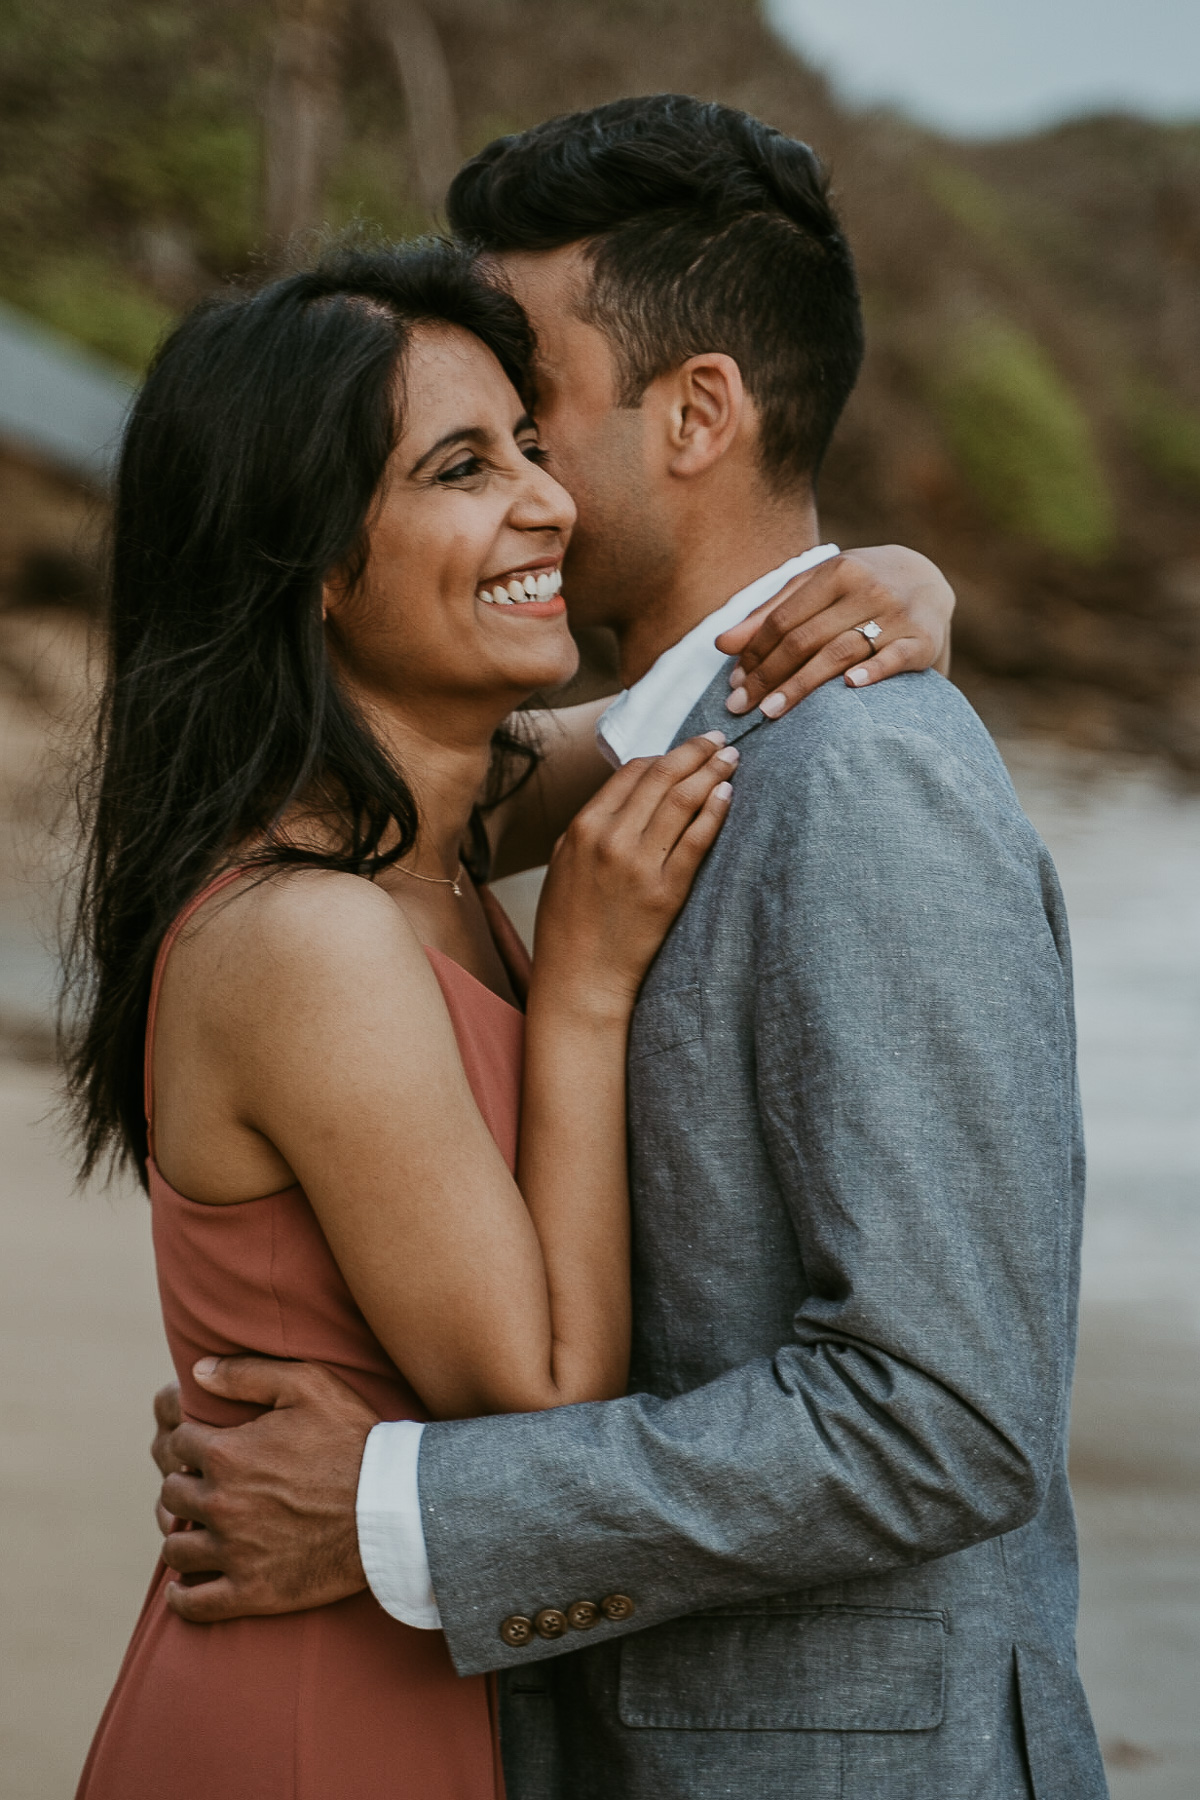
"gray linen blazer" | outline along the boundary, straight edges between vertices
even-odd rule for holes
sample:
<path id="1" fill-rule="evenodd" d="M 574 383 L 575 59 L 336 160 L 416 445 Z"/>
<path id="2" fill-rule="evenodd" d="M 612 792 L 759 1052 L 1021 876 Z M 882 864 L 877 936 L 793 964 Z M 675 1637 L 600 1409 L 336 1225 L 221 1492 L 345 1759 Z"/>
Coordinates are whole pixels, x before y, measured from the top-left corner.
<path id="1" fill-rule="evenodd" d="M 931 672 L 856 691 L 832 682 L 769 729 L 729 718 L 723 670 L 687 720 L 681 738 L 718 725 L 742 742 L 731 817 L 643 986 L 628 1051 L 636 1296 L 633 1382 L 628 1398 L 531 1415 L 429 1425 L 418 1477 L 433 1580 L 451 1653 L 460 1672 L 504 1669 L 503 1739 L 512 1800 L 1101 1800 L 1106 1784 L 1074 1657 L 1078 1562 L 1064 1457 L 1076 1320 L 1083 1177 L 1067 927 L 1055 873 L 978 718 L 952 686 Z M 510 1649 L 498 1634 L 504 1618 L 615 1595 L 633 1602 L 630 1616 Z"/>

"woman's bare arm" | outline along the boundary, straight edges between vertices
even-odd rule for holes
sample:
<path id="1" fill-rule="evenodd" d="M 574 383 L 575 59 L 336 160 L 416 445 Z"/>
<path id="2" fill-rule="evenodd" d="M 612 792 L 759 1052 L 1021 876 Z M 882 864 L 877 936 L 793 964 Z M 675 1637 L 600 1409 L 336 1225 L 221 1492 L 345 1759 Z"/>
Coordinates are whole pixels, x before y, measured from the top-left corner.
<path id="1" fill-rule="evenodd" d="M 624 1069 L 627 1028 L 637 988 L 725 814 L 728 764 L 717 761 L 712 743 L 699 739 L 655 763 L 627 766 L 580 816 L 553 860 L 539 921 L 537 958 L 530 996 L 518 1180 L 512 1178 L 471 1096 L 437 978 L 404 915 L 384 893 L 355 877 L 309 872 L 270 881 L 238 902 L 256 907 L 259 929 L 230 941 L 258 943 L 226 977 L 239 999 L 221 1047 L 243 1123 L 269 1140 L 306 1192 L 350 1289 L 379 1340 L 436 1416 L 527 1410 L 615 1395 L 625 1388 L 629 1342 L 628 1196 L 624 1144 Z"/>
<path id="2" fill-rule="evenodd" d="M 492 875 L 497 878 L 544 865 L 567 825 L 613 772 L 596 747 L 596 724 L 611 700 L 607 697 L 572 706 L 537 710 L 527 715 L 543 756 L 532 776 L 509 801 L 503 803 L 486 818 L 493 856 Z"/>

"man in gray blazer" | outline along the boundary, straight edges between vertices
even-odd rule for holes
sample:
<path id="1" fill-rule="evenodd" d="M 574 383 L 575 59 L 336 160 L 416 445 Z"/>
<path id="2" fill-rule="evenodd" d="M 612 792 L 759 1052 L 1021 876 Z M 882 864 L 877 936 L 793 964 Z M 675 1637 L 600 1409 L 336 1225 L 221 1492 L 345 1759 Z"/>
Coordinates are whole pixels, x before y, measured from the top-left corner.
<path id="1" fill-rule="evenodd" d="M 811 151 L 731 110 L 664 95 L 599 109 L 493 145 L 462 172 L 450 197 L 454 226 L 498 260 L 539 328 L 542 433 L 581 510 L 569 585 L 574 620 L 616 629 L 628 688 L 601 727 L 613 761 L 718 727 L 741 749 L 732 816 L 643 987 L 628 1055 L 636 1300 L 633 1384 L 626 1399 L 527 1416 L 374 1428 L 357 1483 L 361 1562 L 381 1603 L 412 1624 L 442 1624 L 459 1671 L 504 1670 L 503 1736 L 512 1800 L 1101 1800 L 1106 1784 L 1075 1662 L 1076 1550 L 1064 1455 L 1075 1330 L 1083 1178 L 1067 928 L 1055 874 L 977 717 L 936 673 L 863 687 L 831 682 L 769 730 L 751 704 L 771 687 L 766 665 L 730 717 L 729 665 L 711 642 L 821 555 L 812 495 L 816 467 L 857 371 L 862 338 L 852 264 Z M 298 1374 L 289 1415 L 272 1415 L 272 1485 L 294 1490 L 286 1544 L 257 1516 L 254 1611 L 312 1604 L 356 1585 L 347 1494 L 365 1429 L 328 1378 Z M 253 1496 L 255 1450 L 209 1468 L 205 1501 L 174 1475 L 164 1499 L 212 1525 L 214 1487 Z M 232 1502 L 219 1515 L 224 1569 L 238 1564 L 239 1511 Z M 312 1500 L 314 1471 L 339 1471 L 341 1502 Z"/>

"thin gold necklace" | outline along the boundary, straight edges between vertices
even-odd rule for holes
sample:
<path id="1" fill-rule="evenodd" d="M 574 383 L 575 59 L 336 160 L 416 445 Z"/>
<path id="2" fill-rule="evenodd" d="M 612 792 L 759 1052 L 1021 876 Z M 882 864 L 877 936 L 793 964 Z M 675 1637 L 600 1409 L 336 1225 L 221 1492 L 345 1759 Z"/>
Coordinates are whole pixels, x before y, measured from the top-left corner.
<path id="1" fill-rule="evenodd" d="M 402 873 L 414 879 L 435 885 L 446 885 L 451 887 L 455 898 L 461 898 L 463 891 L 460 878 L 464 872 L 463 865 L 460 860 L 455 878 L 431 877 L 410 869 L 399 863 L 394 866 Z"/>

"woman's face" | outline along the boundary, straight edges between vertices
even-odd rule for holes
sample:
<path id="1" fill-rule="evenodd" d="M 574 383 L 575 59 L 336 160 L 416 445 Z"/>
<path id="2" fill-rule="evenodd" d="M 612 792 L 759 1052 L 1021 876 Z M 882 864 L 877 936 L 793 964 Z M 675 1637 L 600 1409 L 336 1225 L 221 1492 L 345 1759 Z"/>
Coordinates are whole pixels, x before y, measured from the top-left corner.
<path id="1" fill-rule="evenodd" d="M 429 325 L 415 329 L 405 361 L 402 391 L 403 433 L 389 464 L 369 534 L 369 558 L 363 582 L 350 594 L 329 583 L 325 601 L 333 647 L 341 665 L 365 699 L 401 705 L 406 716 L 457 736 L 457 724 L 482 731 L 535 690 L 557 687 L 573 675 L 579 658 L 567 628 L 559 571 L 576 512 L 570 496 L 542 469 L 535 425 L 494 356 L 477 338 L 456 327 Z"/>

